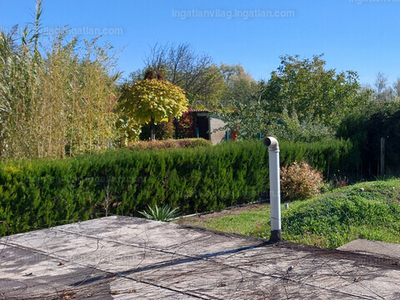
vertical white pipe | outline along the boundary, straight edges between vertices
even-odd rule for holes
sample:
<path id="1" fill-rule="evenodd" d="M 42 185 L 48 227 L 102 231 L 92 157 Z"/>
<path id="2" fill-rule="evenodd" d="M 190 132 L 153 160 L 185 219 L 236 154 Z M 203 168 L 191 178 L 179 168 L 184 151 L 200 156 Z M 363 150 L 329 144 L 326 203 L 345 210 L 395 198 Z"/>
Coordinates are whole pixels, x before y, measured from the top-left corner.
<path id="1" fill-rule="evenodd" d="M 280 173 L 279 146 L 278 142 L 275 138 L 271 137 L 264 138 L 264 145 L 268 147 L 269 151 L 269 166 L 270 188 L 270 195 L 271 217 L 271 233 L 270 242 L 277 242 L 282 240 L 281 231 L 281 215 L 280 182 Z"/>

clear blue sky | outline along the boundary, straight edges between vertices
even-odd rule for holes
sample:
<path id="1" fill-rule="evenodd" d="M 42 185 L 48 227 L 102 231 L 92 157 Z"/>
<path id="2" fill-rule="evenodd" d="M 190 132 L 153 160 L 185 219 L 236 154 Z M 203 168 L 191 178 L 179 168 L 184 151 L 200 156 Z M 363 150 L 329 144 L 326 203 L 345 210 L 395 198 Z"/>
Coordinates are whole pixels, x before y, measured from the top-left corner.
<path id="1" fill-rule="evenodd" d="M 218 65 L 222 62 L 230 64 L 240 63 L 256 79 L 268 79 L 271 72 L 279 66 L 280 62 L 279 56 L 287 54 L 292 55 L 298 54 L 304 58 L 323 53 L 328 67 L 340 71 L 353 70 L 358 72 L 361 83 L 373 85 L 377 73 L 381 72 L 387 75 L 391 85 L 400 75 L 400 0 L 249 0 L 245 1 L 233 0 L 220 1 L 180 0 L 148 0 L 144 1 L 130 0 L 43 0 L 44 5 L 43 26 L 49 32 L 59 26 L 68 25 L 79 37 L 90 39 L 94 37 L 100 32 L 104 34 L 102 40 L 110 42 L 119 52 L 119 71 L 123 71 L 125 76 L 137 69 L 143 67 L 143 59 L 155 43 L 190 43 L 197 53 L 208 53 Z M 0 0 L 0 28 L 7 29 L 16 24 L 24 26 L 33 19 L 35 0 Z"/>

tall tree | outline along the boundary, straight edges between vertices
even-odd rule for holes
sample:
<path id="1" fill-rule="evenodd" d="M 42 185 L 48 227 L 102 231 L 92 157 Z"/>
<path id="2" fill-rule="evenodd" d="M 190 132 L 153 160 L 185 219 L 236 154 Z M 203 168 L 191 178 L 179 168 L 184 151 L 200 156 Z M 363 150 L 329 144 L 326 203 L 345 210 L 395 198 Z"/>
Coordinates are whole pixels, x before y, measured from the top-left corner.
<path id="1" fill-rule="evenodd" d="M 322 55 L 317 55 L 310 59 L 301 60 L 299 56 L 285 56 L 281 57 L 281 64 L 277 71 L 273 72 L 264 92 L 263 97 L 267 101 L 267 105 L 266 109 L 271 113 L 281 113 L 286 109 L 289 113 L 296 112 L 299 120 L 302 121 L 308 119 L 330 126 L 337 124 L 343 116 L 354 108 L 365 102 L 365 98 L 359 95 L 360 86 L 358 82 L 358 76 L 356 72 L 351 71 L 336 73 L 335 69 L 325 70 L 326 61 L 322 59 Z"/>
<path id="2" fill-rule="evenodd" d="M 240 138 L 245 139 L 255 138 L 259 132 L 263 134 L 274 135 L 281 139 L 292 140 L 313 141 L 332 136 L 336 127 L 347 113 L 361 108 L 370 98 L 371 91 L 369 89 L 361 90 L 358 81 L 357 73 L 351 71 L 338 73 L 334 70 L 326 70 L 324 60 L 319 56 L 315 56 L 311 59 L 302 60 L 297 56 L 284 56 L 277 71 L 272 72 L 270 80 L 266 82 L 259 82 L 257 91 L 247 102 L 233 101 L 236 107 L 232 110 L 224 110 L 220 116 L 228 123 L 227 128 L 240 132 Z"/>
<path id="3" fill-rule="evenodd" d="M 393 84 L 394 92 L 396 96 L 396 97 L 400 98 L 400 78 L 397 78 L 396 82 Z"/>
<path id="4" fill-rule="evenodd" d="M 375 99 L 379 101 L 390 101 L 394 100 L 395 96 L 395 91 L 392 87 L 388 86 L 387 87 L 388 81 L 388 79 L 386 75 L 380 72 L 378 72 L 375 82 L 376 91 L 375 94 Z"/>
<path id="5" fill-rule="evenodd" d="M 253 95 L 257 92 L 258 88 L 258 83 L 250 74 L 246 72 L 241 64 L 231 65 L 226 64 L 222 63 L 220 66 L 221 72 L 224 77 L 226 85 L 224 92 L 221 97 L 221 103 L 223 106 L 231 109 L 235 109 L 235 102 L 239 101 L 244 103 L 248 102 Z"/>
<path id="6" fill-rule="evenodd" d="M 388 80 L 387 76 L 380 72 L 379 71 L 376 77 L 375 84 L 377 94 L 380 94 L 386 89 Z"/>
<path id="7" fill-rule="evenodd" d="M 119 104 L 119 109 L 122 115 L 130 119 L 135 120 L 140 123 L 151 123 L 151 140 L 155 140 L 155 124 L 168 119 L 168 118 L 181 116 L 184 111 L 187 110 L 188 102 L 185 93 L 182 89 L 166 80 L 163 79 L 162 74 L 149 68 L 145 73 L 145 79 L 139 81 L 125 90 L 125 92 L 120 99 Z"/>
<path id="8" fill-rule="evenodd" d="M 168 45 L 161 45 L 157 44 L 151 48 L 150 53 L 145 59 L 145 68 L 137 71 L 131 74 L 132 81 L 143 80 L 144 72 L 148 67 L 152 68 L 155 72 L 160 72 L 166 80 L 186 91 L 186 95 L 192 107 L 216 107 L 224 89 L 225 84 L 220 70 L 209 55 L 204 54 L 200 55 L 196 54 L 192 47 L 188 44 Z"/>

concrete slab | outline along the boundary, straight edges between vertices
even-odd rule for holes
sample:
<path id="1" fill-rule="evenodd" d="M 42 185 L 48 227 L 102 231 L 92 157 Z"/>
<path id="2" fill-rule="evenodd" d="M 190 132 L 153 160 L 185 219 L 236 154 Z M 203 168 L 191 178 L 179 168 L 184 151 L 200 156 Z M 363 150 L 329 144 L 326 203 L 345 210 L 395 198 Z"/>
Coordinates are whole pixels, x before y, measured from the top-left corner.
<path id="1" fill-rule="evenodd" d="M 284 299 L 400 299 L 400 264 L 397 258 L 368 255 L 337 250 L 331 251 L 284 242 L 272 245 L 263 240 L 235 235 L 134 218 L 114 216 L 0 238 L 0 299 Z"/>
<path id="2" fill-rule="evenodd" d="M 400 244 L 389 243 L 377 241 L 373 241 L 364 239 L 358 239 L 349 243 L 338 248 L 337 249 L 342 251 L 346 251 L 365 254 L 370 255 L 379 256 L 389 258 L 396 260 L 400 260 Z"/>

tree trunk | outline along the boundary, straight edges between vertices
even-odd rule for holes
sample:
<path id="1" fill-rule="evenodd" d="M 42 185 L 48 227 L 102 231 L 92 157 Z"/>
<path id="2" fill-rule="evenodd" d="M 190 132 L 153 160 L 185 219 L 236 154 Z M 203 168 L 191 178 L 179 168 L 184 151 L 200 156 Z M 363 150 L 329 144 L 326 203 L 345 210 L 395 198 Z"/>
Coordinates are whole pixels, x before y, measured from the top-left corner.
<path id="1" fill-rule="evenodd" d="M 151 121 L 151 141 L 154 141 L 155 139 L 155 126 L 154 119 L 152 116 Z"/>

